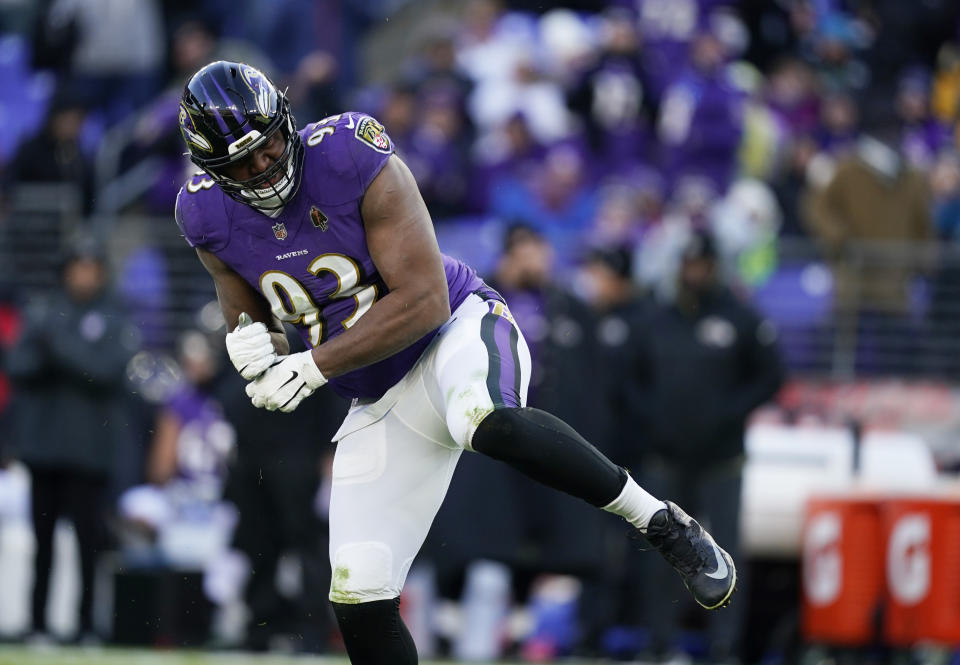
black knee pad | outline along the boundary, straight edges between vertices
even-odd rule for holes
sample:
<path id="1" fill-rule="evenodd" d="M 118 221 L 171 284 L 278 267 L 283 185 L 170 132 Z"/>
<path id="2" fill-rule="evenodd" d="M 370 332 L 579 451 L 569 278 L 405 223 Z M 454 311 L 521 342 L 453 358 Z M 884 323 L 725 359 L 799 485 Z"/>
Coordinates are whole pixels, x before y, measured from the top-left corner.
<path id="1" fill-rule="evenodd" d="M 483 419 L 474 434 L 470 445 L 475 451 L 504 462 L 541 483 L 585 500 L 598 507 L 606 506 L 619 495 L 627 479 L 626 471 L 612 462 L 561 419 L 537 408 L 497 408 Z"/>
<path id="2" fill-rule="evenodd" d="M 417 665 L 418 659 L 415 645 L 399 614 L 399 598 L 355 604 L 332 603 L 333 607 L 351 663 L 367 665 Z"/>

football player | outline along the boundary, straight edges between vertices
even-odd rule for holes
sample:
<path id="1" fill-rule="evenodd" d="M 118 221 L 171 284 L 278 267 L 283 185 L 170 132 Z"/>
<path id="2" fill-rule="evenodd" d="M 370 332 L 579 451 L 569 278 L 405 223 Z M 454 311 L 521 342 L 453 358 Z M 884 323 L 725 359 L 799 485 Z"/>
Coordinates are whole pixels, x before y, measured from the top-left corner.
<path id="1" fill-rule="evenodd" d="M 737 580 L 733 561 L 698 524 L 673 503 L 657 500 L 556 416 L 525 406 L 530 370 L 529 351 L 502 298 L 464 264 L 441 253 L 417 185 L 380 123 L 363 113 L 341 113 L 297 129 L 286 98 L 263 73 L 244 63 L 218 61 L 201 68 L 186 85 L 180 110 L 180 128 L 193 162 L 202 169 L 179 191 L 176 221 L 213 279 L 229 332 L 226 339 L 229 357 L 245 380 L 254 406 L 290 412 L 325 384 L 354 402 L 337 434 L 329 518 L 332 579 L 330 596 L 351 662 L 367 665 L 406 665 L 418 662 L 415 647 L 397 611 L 404 579 L 443 499 L 460 455 L 466 449 L 501 460 L 536 480 L 626 518 L 674 566 L 697 602 L 709 610 L 727 605 Z M 311 350 L 290 354 L 283 322 L 295 325 Z"/>

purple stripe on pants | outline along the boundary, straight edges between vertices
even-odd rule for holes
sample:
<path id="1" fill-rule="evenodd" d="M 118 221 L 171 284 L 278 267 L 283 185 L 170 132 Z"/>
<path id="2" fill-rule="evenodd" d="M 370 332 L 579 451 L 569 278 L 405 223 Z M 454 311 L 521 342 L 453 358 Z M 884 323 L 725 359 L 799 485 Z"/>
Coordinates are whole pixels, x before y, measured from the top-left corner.
<path id="1" fill-rule="evenodd" d="M 502 316 L 498 316 L 494 328 L 494 338 L 500 358 L 500 369 L 499 386 L 502 398 L 506 406 L 519 407 L 520 403 L 518 392 L 515 385 L 520 368 L 515 366 L 515 354 L 512 347 L 511 338 L 513 327 L 509 320 Z"/>

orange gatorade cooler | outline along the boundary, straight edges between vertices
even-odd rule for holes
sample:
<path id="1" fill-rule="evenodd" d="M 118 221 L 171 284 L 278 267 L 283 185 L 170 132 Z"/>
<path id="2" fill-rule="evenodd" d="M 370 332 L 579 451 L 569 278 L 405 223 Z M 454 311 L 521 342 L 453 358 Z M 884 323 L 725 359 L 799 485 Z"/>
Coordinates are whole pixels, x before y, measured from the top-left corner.
<path id="1" fill-rule="evenodd" d="M 960 500 L 928 499 L 890 499 L 883 508 L 885 568 L 887 595 L 884 631 L 886 641 L 893 646 L 908 646 L 921 641 L 960 645 Z"/>
<path id="2" fill-rule="evenodd" d="M 811 499 L 807 504 L 802 543 L 802 629 L 807 640 L 837 645 L 856 646 L 870 643 L 876 638 L 878 609 L 883 601 L 883 567 L 880 501 L 874 497 L 825 497 Z"/>

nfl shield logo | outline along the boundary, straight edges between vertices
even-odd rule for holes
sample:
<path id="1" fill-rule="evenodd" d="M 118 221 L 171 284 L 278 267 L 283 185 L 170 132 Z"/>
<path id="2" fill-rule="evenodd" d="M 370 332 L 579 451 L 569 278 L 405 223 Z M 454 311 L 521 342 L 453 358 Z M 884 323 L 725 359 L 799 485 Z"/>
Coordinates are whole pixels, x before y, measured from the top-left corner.
<path id="1" fill-rule="evenodd" d="M 283 222 L 279 222 L 271 227 L 277 240 L 284 240 L 287 236 L 287 231 Z"/>

